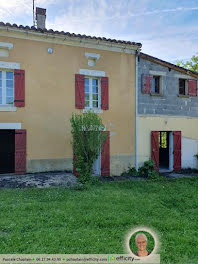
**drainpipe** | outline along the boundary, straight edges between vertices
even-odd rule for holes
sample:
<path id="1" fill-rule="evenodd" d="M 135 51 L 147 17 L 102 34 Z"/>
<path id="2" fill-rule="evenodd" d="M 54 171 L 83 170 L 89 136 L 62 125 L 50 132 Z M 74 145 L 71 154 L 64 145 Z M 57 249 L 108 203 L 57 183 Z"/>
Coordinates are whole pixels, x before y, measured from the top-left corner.
<path id="1" fill-rule="evenodd" d="M 135 101 L 135 165 L 137 171 L 138 169 L 138 57 L 140 52 L 139 48 L 136 52 L 136 84 Z"/>

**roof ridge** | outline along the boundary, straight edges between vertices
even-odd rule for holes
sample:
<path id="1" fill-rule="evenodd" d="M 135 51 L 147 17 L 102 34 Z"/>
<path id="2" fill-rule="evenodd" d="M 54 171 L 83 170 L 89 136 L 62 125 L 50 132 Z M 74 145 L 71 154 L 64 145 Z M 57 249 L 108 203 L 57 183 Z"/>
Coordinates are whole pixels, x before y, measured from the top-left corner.
<path id="1" fill-rule="evenodd" d="M 0 26 L 7 27 L 18 28 L 16 29 L 30 30 L 42 33 L 49 33 L 54 34 L 65 35 L 71 37 L 75 37 L 88 39 L 92 39 L 106 41 L 119 44 L 134 45 L 138 45 L 136 46 L 142 47 L 142 45 L 140 42 L 136 42 L 121 40 L 113 39 L 109 38 L 92 36 L 83 34 L 79 34 L 62 31 L 55 30 L 51 29 L 46 29 L 37 28 L 34 26 L 26 26 L 8 23 L 0 22 Z"/>
<path id="2" fill-rule="evenodd" d="M 142 52 L 140 52 L 140 56 L 143 55 L 141 56 L 149 57 L 154 60 L 156 60 L 162 63 L 168 64 L 170 67 L 174 67 L 184 71 L 186 71 L 186 73 L 190 73 L 194 74 L 198 76 L 198 73 L 185 68 L 174 64 L 172 63 L 158 58 Z"/>

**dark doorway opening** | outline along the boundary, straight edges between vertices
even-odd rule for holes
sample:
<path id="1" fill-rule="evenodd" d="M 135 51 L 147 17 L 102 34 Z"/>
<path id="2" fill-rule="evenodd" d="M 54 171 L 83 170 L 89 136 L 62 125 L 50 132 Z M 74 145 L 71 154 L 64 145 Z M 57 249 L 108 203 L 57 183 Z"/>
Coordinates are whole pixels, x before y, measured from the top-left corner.
<path id="1" fill-rule="evenodd" d="M 13 130 L 0 130 L 0 174 L 5 173 L 12 173 L 14 172 L 15 162 L 15 131 Z"/>
<path id="2" fill-rule="evenodd" d="M 169 132 L 167 131 L 159 131 L 159 165 L 160 169 L 169 169 Z"/>

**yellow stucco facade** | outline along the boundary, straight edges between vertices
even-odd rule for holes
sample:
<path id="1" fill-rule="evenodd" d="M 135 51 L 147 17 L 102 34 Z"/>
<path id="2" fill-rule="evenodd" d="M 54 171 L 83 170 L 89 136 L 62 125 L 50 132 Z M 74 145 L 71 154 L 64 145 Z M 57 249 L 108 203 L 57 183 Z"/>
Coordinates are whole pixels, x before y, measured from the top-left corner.
<path id="1" fill-rule="evenodd" d="M 139 115 L 138 118 L 138 159 L 140 167 L 143 163 L 143 162 L 151 158 L 151 131 L 170 131 L 168 132 L 176 131 L 181 131 L 181 137 L 182 135 L 181 144 L 181 152 L 182 168 L 186 168 L 190 167 L 194 168 L 198 168 L 198 163 L 196 157 L 193 156 L 198 153 L 198 118 L 194 117 L 166 116 L 159 116 Z"/>
<path id="2" fill-rule="evenodd" d="M 109 110 L 105 110 L 100 114 L 107 131 L 110 131 L 110 165 L 111 175 L 119 175 L 130 164 L 135 165 L 135 57 L 134 52 L 128 53 L 110 50 L 100 49 L 100 45 L 96 48 L 85 47 L 76 45 L 73 46 L 71 42 L 44 37 L 45 36 L 32 37 L 24 33 L 10 32 L 2 31 L 0 34 L 0 42 L 6 42 L 11 43 L 15 46 L 9 52 L 9 57 L 5 58 L 0 57 L 0 61 L 20 63 L 20 68 L 25 70 L 25 107 L 17 108 L 16 112 L 0 111 L 0 123 L 21 123 L 23 129 L 27 129 L 27 172 L 31 172 L 53 170 L 72 170 L 72 148 L 70 143 L 71 137 L 70 118 L 73 112 L 78 113 L 83 111 L 75 108 L 75 74 L 79 73 L 79 69 L 87 69 L 100 71 L 104 71 L 109 80 Z M 100 59 L 97 61 L 96 66 L 88 67 L 88 61 L 85 56 L 85 52 L 95 53 L 100 54 Z M 48 53 L 48 48 L 53 48 L 53 54 Z"/>

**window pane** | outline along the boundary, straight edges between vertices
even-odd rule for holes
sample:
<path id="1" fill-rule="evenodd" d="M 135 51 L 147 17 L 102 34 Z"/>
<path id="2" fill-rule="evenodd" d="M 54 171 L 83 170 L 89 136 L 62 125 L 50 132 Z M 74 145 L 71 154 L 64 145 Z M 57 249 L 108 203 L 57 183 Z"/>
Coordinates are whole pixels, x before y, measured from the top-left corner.
<path id="1" fill-rule="evenodd" d="M 98 95 L 97 94 L 93 94 L 93 100 L 98 100 Z"/>
<path id="2" fill-rule="evenodd" d="M 85 86 L 89 86 L 89 79 L 87 78 L 85 78 Z"/>
<path id="3" fill-rule="evenodd" d="M 85 101 L 85 107 L 89 107 L 89 101 Z"/>
<path id="4" fill-rule="evenodd" d="M 98 102 L 97 101 L 93 101 L 93 107 L 98 107 Z"/>
<path id="5" fill-rule="evenodd" d="M 6 87 L 9 88 L 13 88 L 13 80 L 6 80 Z"/>
<path id="6" fill-rule="evenodd" d="M 2 89 L 0 89 L 0 104 L 2 104 Z"/>
<path id="7" fill-rule="evenodd" d="M 2 87 L 2 71 L 0 71 L 0 87 Z"/>
<path id="8" fill-rule="evenodd" d="M 6 90 L 6 96 L 9 97 L 13 97 L 13 89 L 11 88 L 12 89 L 8 88 Z"/>
<path id="9" fill-rule="evenodd" d="M 92 87 L 93 93 L 98 93 L 98 87 L 94 86 Z"/>
<path id="10" fill-rule="evenodd" d="M 88 101 L 89 101 L 89 94 L 85 94 L 85 100 Z"/>
<path id="11" fill-rule="evenodd" d="M 98 79 L 92 79 L 92 86 L 98 86 Z"/>
<path id="12" fill-rule="evenodd" d="M 152 81 L 152 93 L 155 93 L 155 78 L 153 78 Z"/>
<path id="13" fill-rule="evenodd" d="M 159 88 L 160 82 L 160 78 L 161 77 L 157 76 L 155 78 L 155 93 L 159 94 L 160 89 Z"/>
<path id="14" fill-rule="evenodd" d="M 13 104 L 14 100 L 13 101 L 13 97 L 6 97 L 6 104 Z"/>
<path id="15" fill-rule="evenodd" d="M 179 94 L 184 95 L 185 95 L 185 80 L 184 79 L 180 79 L 179 82 Z"/>
<path id="16" fill-rule="evenodd" d="M 89 93 L 89 86 L 85 86 L 85 93 Z"/>
<path id="17" fill-rule="evenodd" d="M 13 72 L 6 72 L 6 79 L 10 79 L 13 80 Z"/>

